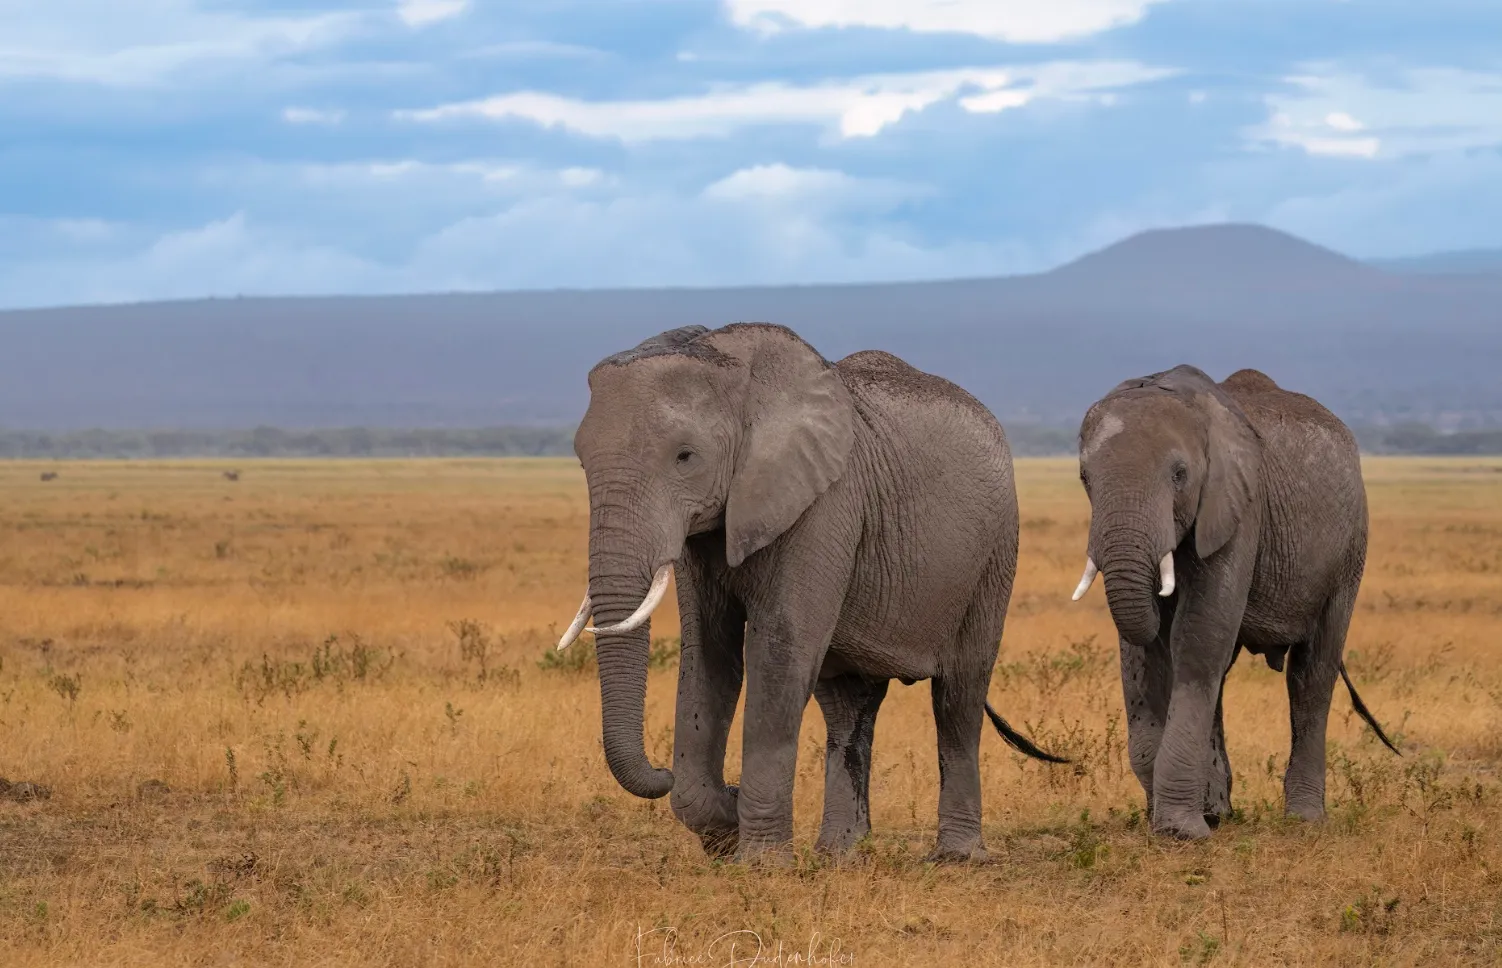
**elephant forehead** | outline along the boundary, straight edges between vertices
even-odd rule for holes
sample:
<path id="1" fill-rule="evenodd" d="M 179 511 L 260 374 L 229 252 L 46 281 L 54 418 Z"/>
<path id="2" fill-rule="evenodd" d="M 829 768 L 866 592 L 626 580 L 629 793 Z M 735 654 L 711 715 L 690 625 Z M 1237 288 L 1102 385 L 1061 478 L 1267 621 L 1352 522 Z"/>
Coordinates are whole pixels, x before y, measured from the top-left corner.
<path id="1" fill-rule="evenodd" d="M 635 397 L 645 402 L 662 401 L 683 402 L 712 395 L 717 384 L 723 380 L 722 368 L 696 358 L 679 355 L 664 355 L 640 359 L 628 364 L 600 368 L 592 373 L 590 380 L 591 399 L 605 401 L 613 405 L 624 404 Z"/>
<path id="2" fill-rule="evenodd" d="M 725 369 L 684 358 L 658 357 L 596 373 L 591 381 L 591 397 L 581 428 L 587 439 L 591 434 L 589 428 L 612 434 L 629 430 L 639 433 L 662 432 L 683 421 L 701 422 L 712 418 L 723 410 Z"/>
<path id="3" fill-rule="evenodd" d="M 1081 449 L 1081 459 L 1089 459 L 1103 444 L 1126 429 L 1125 421 L 1119 416 L 1113 413 L 1106 413 L 1095 425 Z"/>

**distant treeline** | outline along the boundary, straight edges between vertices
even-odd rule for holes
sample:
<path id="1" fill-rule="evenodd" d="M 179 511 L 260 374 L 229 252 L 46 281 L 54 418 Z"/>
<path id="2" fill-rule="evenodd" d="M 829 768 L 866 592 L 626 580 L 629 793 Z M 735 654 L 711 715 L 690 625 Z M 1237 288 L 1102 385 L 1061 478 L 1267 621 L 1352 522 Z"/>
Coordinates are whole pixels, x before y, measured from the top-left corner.
<path id="1" fill-rule="evenodd" d="M 501 427 L 466 429 L 407 429 L 341 428 L 297 431 L 265 427 L 246 430 L 131 431 L 127 430 L 91 430 L 57 434 L 0 430 L 0 459 L 141 459 L 164 458 L 326 458 L 564 456 L 572 454 L 573 428 Z M 1354 430 L 1364 452 L 1375 454 L 1454 455 L 1502 455 L 1502 428 L 1446 433 L 1416 424 L 1385 427 L 1361 427 Z M 1006 428 L 1010 444 L 1016 456 L 1067 456 L 1076 453 L 1076 429 L 1014 423 Z"/>
<path id="2" fill-rule="evenodd" d="M 1354 432 L 1363 451 L 1371 454 L 1414 455 L 1502 455 L 1502 428 L 1494 428 L 1443 433 L 1423 424 L 1403 424 L 1384 427 L 1356 427 Z"/>
<path id="3" fill-rule="evenodd" d="M 0 459 L 101 459 L 302 457 L 309 458 L 448 457 L 481 456 L 544 456 L 572 454 L 572 428 L 501 427 L 466 429 L 408 429 L 348 428 L 297 430 L 261 427 L 248 430 L 150 430 L 91 430 L 57 434 L 0 430 Z"/>

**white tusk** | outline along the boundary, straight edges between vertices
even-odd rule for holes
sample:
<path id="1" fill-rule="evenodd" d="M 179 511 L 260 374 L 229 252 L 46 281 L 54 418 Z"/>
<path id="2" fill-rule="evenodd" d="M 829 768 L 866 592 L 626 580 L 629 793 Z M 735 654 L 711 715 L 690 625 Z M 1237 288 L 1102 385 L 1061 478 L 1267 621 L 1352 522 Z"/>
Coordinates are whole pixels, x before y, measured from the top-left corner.
<path id="1" fill-rule="evenodd" d="M 1084 596 L 1093 583 L 1098 573 L 1098 569 L 1092 558 L 1088 557 L 1081 580 L 1072 597 L 1072 601 L 1078 601 Z"/>
<path id="2" fill-rule="evenodd" d="M 668 583 L 673 573 L 673 563 L 669 562 L 658 569 L 645 599 L 632 615 L 618 625 L 602 628 L 590 627 L 585 629 L 593 634 L 617 634 L 633 631 L 648 620 L 665 595 Z"/>
<path id="3" fill-rule="evenodd" d="M 1162 598 L 1173 594 L 1175 587 L 1175 580 L 1173 552 L 1169 551 L 1160 561 L 1160 570 L 1161 588 L 1159 594 Z"/>
<path id="4" fill-rule="evenodd" d="M 590 595 L 586 592 L 578 612 L 568 628 L 560 639 L 556 647 L 557 651 L 562 651 L 571 645 L 578 637 L 589 619 L 592 604 Z"/>

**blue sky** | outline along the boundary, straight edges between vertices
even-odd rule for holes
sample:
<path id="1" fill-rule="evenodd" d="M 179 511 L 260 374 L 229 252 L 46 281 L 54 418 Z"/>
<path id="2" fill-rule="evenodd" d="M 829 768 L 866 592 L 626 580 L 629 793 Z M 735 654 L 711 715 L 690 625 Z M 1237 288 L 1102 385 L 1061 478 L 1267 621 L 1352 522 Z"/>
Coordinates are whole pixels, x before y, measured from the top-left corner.
<path id="1" fill-rule="evenodd" d="M 519 0 L 0 0 L 0 307 L 206 296 L 912 279 L 1037 271 L 1147 227 L 1230 220 L 1263 222 L 1361 257 L 1502 245 L 1502 4 L 1480 0 Z"/>

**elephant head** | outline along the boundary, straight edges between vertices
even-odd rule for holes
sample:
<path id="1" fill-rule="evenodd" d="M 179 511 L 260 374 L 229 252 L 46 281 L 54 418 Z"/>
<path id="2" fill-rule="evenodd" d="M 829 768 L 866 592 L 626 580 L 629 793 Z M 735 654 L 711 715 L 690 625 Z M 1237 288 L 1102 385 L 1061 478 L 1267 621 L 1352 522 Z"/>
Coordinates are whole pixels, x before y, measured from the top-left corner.
<path id="1" fill-rule="evenodd" d="M 590 499 L 589 586 L 578 614 L 558 645 L 561 650 L 574 640 L 593 614 L 601 688 L 604 746 L 610 770 L 625 790 L 644 798 L 659 798 L 672 790 L 672 772 L 652 767 L 645 754 L 642 732 L 649 646 L 649 617 L 666 592 L 668 580 L 689 536 L 723 530 L 726 564 L 734 569 L 791 527 L 816 498 L 842 475 L 854 440 L 854 411 L 848 392 L 831 364 L 785 327 L 737 323 L 712 332 L 698 325 L 669 331 L 602 361 L 589 374 L 590 403 L 575 437 L 575 450 L 585 471 Z"/>
<path id="2" fill-rule="evenodd" d="M 1120 635 L 1137 646 L 1150 644 L 1158 635 L 1160 620 L 1154 592 L 1166 597 L 1175 591 L 1174 552 L 1192 532 L 1194 554 L 1207 560 L 1230 540 L 1253 501 L 1260 497 L 1261 440 L 1237 403 L 1200 369 L 1183 365 L 1165 372 L 1123 382 L 1087 412 L 1080 430 L 1080 476 L 1092 508 L 1087 563 L 1074 599 L 1082 597 L 1098 572 L 1104 574 L 1108 604 Z"/>

